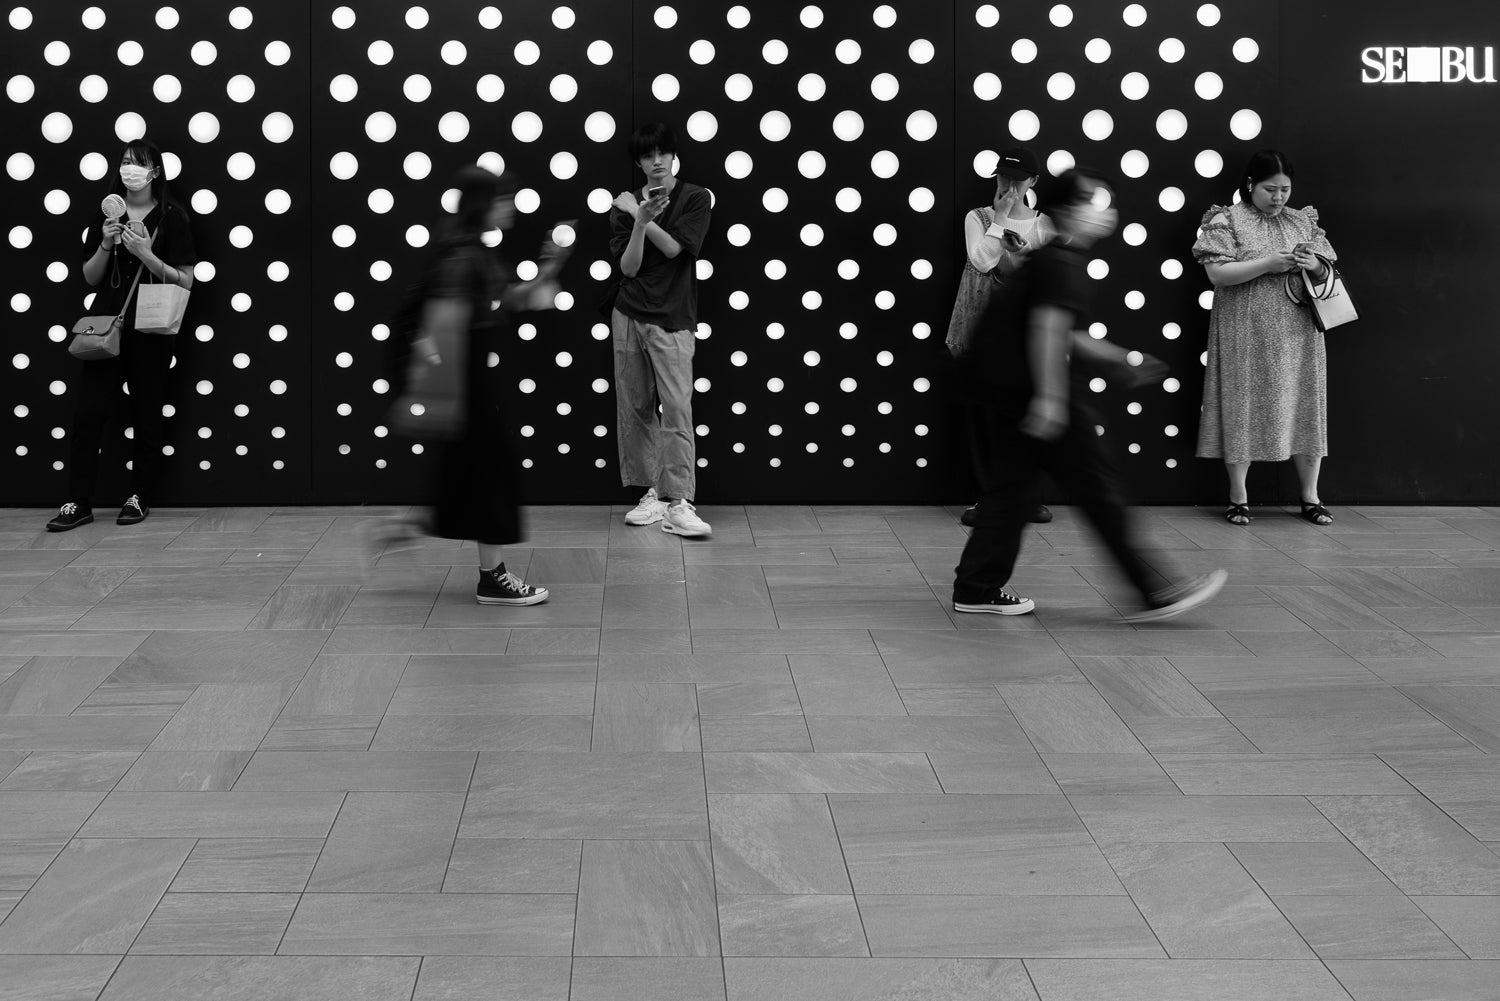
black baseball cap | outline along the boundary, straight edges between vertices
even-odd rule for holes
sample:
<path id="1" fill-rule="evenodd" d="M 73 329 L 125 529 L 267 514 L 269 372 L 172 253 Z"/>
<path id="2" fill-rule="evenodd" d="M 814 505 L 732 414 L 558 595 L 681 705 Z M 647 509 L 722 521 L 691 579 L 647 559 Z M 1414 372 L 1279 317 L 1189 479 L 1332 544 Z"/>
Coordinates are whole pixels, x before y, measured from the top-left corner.
<path id="1" fill-rule="evenodd" d="M 1036 156 L 1026 147 L 1014 147 L 1001 153 L 993 173 L 987 176 L 994 177 L 1001 173 L 1011 178 L 1022 179 L 1039 176 L 1041 172 Z"/>

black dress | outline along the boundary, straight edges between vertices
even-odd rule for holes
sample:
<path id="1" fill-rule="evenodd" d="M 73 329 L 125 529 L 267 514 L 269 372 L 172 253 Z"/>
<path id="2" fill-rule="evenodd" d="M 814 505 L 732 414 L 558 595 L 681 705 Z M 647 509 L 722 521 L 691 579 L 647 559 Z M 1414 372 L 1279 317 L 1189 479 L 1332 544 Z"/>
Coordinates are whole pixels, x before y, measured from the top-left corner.
<path id="1" fill-rule="evenodd" d="M 501 301 L 509 279 L 506 268 L 493 252 L 476 239 L 450 242 L 427 268 L 425 298 L 460 298 L 468 301 L 471 309 L 465 364 L 466 420 L 459 436 L 438 446 L 436 479 L 432 485 L 432 535 L 445 538 L 472 539 L 483 545 L 507 545 L 520 540 L 518 473 L 511 438 L 514 430 L 504 411 L 500 369 L 487 367 L 488 355 L 502 351 L 501 338 L 509 326 Z"/>

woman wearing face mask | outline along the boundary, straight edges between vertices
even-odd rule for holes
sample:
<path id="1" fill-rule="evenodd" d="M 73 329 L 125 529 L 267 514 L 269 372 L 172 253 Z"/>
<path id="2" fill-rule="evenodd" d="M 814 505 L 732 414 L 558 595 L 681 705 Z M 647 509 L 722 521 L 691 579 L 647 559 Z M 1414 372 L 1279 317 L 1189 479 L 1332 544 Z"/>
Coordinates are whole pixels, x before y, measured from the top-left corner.
<path id="1" fill-rule="evenodd" d="M 83 362 L 76 382 L 77 402 L 69 443 L 69 497 L 46 529 L 59 533 L 94 521 L 91 498 L 98 472 L 100 449 L 106 424 L 123 399 L 132 429 L 130 493 L 118 513 L 117 524 L 133 525 L 146 519 L 159 484 L 165 433 L 163 414 L 176 337 L 143 334 L 134 328 L 134 300 L 122 328 L 119 355 L 109 359 Z M 196 257 L 188 213 L 169 193 L 159 148 L 142 138 L 126 144 L 110 192 L 123 198 L 125 214 L 111 219 L 97 214 L 90 220 L 83 253 L 82 276 L 96 291 L 90 310 L 96 316 L 120 312 L 141 268 L 140 281 L 156 280 L 191 288 Z"/>
<path id="2" fill-rule="evenodd" d="M 1328 277 L 1325 261 L 1337 258 L 1312 206 L 1294 210 L 1289 204 L 1295 168 L 1285 154 L 1269 149 L 1254 153 L 1242 174 L 1237 204 L 1209 208 L 1193 252 L 1214 286 L 1197 455 L 1225 461 L 1230 498 L 1224 517 L 1230 524 L 1247 525 L 1251 519 L 1246 480 L 1251 462 L 1293 460 L 1300 484 L 1301 517 L 1314 525 L 1330 525 L 1334 518 L 1320 500 L 1318 482 L 1321 463 L 1327 452 L 1325 343 L 1307 308 L 1292 302 L 1285 292 L 1286 274 L 1301 268 L 1317 283 Z"/>
<path id="3" fill-rule="evenodd" d="M 998 292 L 1004 281 L 1022 265 L 1029 255 L 1056 236 L 1056 227 L 1046 215 L 1033 209 L 1025 203 L 1041 172 L 1035 155 L 1027 148 L 1017 147 L 1002 152 L 993 175 L 996 185 L 991 204 L 972 209 L 964 219 L 966 259 L 946 341 L 952 357 L 960 358 L 967 352 L 984 306 Z M 1038 505 L 1030 520 L 1040 523 L 1051 522 L 1052 514 L 1045 505 Z M 968 527 L 975 523 L 976 505 L 963 511 L 960 521 Z"/>

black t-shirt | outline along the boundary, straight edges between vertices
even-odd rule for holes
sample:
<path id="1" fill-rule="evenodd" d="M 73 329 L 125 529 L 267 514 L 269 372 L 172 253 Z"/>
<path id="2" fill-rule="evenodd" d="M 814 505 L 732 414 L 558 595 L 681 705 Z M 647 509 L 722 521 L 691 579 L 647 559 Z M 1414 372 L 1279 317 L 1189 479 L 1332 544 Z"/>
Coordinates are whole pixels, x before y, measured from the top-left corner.
<path id="1" fill-rule="evenodd" d="M 179 204 L 168 202 L 165 206 L 158 204 L 141 220 L 148 232 L 156 234 L 152 249 L 154 254 L 169 266 L 184 270 L 192 269 L 198 259 L 192 235 L 190 214 Z M 140 264 L 136 257 L 117 243 L 106 264 L 102 279 L 95 288 L 96 296 L 89 310 L 92 315 L 106 315 L 118 312 L 129 294 Z M 84 264 L 93 257 L 102 242 L 103 214 L 94 211 L 80 255 Z M 155 280 L 151 272 L 145 271 L 139 276 L 142 283 Z M 126 323 L 133 330 L 134 314 L 133 307 Z"/>
<path id="2" fill-rule="evenodd" d="M 996 394 L 1019 400 L 1029 399 L 1033 392 L 1029 348 L 1029 319 L 1032 311 L 1041 306 L 1056 306 L 1071 315 L 1065 336 L 1089 323 L 1090 281 L 1087 275 L 1085 254 L 1071 247 L 1054 241 L 1035 251 L 991 303 L 979 324 L 972 354 L 965 356 L 961 369 L 972 395 L 989 396 Z"/>
<path id="3" fill-rule="evenodd" d="M 709 226 L 711 198 L 705 188 L 679 180 L 671 192 L 669 206 L 655 222 L 681 245 L 682 251 L 676 258 L 668 258 L 646 237 L 644 241 L 641 265 L 635 277 L 622 279 L 616 306 L 622 313 L 639 321 L 658 325 L 668 330 L 695 330 L 697 323 L 696 261 Z M 611 234 L 610 247 L 612 258 L 618 267 L 629 241 L 634 222 L 633 217 L 618 208 L 613 208 L 610 217 Z M 638 190 L 637 199 L 644 197 Z"/>

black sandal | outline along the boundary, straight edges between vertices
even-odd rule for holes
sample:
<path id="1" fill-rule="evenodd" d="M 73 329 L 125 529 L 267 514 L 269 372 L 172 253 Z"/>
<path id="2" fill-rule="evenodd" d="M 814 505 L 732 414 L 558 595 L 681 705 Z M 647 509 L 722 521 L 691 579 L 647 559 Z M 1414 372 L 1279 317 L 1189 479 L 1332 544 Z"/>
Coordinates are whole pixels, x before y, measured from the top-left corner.
<path id="1" fill-rule="evenodd" d="M 1239 526 L 1248 525 L 1252 519 L 1248 505 L 1244 503 L 1229 503 L 1223 516 L 1228 523 Z"/>
<path id="2" fill-rule="evenodd" d="M 1313 525 L 1326 526 L 1333 524 L 1333 517 L 1330 511 L 1319 502 L 1305 502 L 1301 502 L 1301 517 Z"/>

